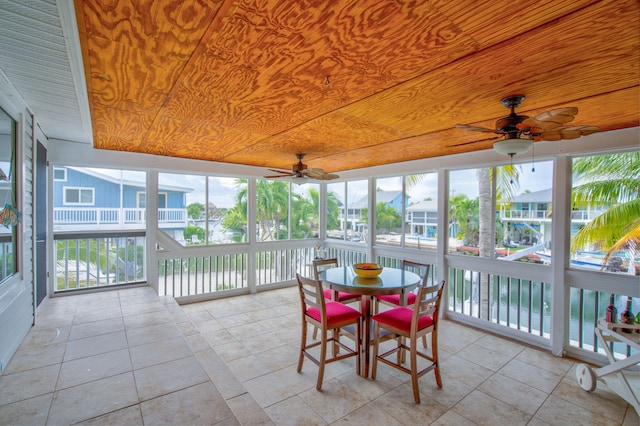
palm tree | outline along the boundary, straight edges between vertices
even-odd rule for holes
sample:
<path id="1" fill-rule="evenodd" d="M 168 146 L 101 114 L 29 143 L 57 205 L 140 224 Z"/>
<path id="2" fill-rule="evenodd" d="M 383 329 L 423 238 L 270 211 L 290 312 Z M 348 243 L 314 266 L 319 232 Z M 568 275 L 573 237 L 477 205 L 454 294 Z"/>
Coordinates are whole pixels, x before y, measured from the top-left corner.
<path id="1" fill-rule="evenodd" d="M 612 255 L 621 250 L 626 250 L 629 257 L 628 272 L 635 273 L 635 261 L 640 243 L 640 183 L 640 152 L 625 153 L 586 157 L 575 160 L 573 167 L 574 181 L 579 183 L 573 187 L 572 200 L 574 206 L 590 208 L 606 208 L 606 210 L 579 230 L 572 238 L 571 253 L 594 244 L 607 251 L 602 263 L 603 270 Z"/>
<path id="2" fill-rule="evenodd" d="M 516 191 L 519 187 L 519 179 L 520 171 L 519 166 L 508 165 L 496 168 L 483 168 L 476 171 L 479 184 L 479 231 L 478 244 L 480 257 L 493 258 L 494 252 L 494 242 L 492 238 L 492 225 L 495 220 L 495 212 L 492 206 L 492 179 L 495 175 L 496 181 L 496 199 L 512 199 Z M 482 319 L 488 319 L 489 295 L 489 278 L 488 274 L 480 274 L 480 314 Z"/>

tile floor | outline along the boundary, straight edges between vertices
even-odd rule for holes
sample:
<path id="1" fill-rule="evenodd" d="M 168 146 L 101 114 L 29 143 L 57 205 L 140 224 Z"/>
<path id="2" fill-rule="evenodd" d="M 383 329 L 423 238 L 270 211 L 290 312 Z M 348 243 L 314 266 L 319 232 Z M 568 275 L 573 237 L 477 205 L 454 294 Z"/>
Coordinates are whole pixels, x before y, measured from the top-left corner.
<path id="1" fill-rule="evenodd" d="M 408 376 L 380 363 L 376 381 L 355 376 L 353 357 L 327 366 L 322 393 L 315 390 L 317 367 L 307 360 L 300 375 L 295 371 L 300 334 L 299 303 L 296 287 L 181 306 L 172 299 L 159 297 L 149 288 L 135 288 L 49 299 L 42 305 L 36 323 L 0 378 L 0 425 L 168 425 L 323 425 L 334 424 L 399 425 L 614 425 L 637 426 L 640 422 L 635 410 L 601 383 L 591 395 L 580 388 L 574 377 L 574 362 L 445 320 L 440 328 L 440 354 L 444 388 L 438 390 L 432 372 L 420 378 L 421 405 L 414 404 Z"/>

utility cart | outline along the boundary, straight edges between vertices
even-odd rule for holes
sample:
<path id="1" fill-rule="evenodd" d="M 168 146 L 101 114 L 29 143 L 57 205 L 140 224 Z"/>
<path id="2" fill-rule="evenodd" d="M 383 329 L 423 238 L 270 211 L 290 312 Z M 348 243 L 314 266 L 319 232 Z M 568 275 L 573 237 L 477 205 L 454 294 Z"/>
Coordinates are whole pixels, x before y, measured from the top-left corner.
<path id="1" fill-rule="evenodd" d="M 640 324 L 609 323 L 604 319 L 599 319 L 595 331 L 597 338 L 607 357 L 609 364 L 599 368 L 593 368 L 586 364 L 578 364 L 576 368 L 577 379 L 582 388 L 589 392 L 596 389 L 597 378 L 601 380 L 612 390 L 634 407 L 640 417 L 640 373 L 638 369 L 640 362 Z M 632 347 L 632 354 L 623 359 L 616 359 L 609 344 L 611 342 L 622 342 Z M 631 333 L 624 332 L 623 329 L 631 330 Z"/>

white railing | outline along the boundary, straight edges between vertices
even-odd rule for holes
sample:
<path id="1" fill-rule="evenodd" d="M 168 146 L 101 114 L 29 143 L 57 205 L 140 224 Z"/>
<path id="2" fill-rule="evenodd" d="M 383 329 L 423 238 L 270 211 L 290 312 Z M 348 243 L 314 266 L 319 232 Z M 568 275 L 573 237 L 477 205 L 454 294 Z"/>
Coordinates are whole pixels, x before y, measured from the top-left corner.
<path id="1" fill-rule="evenodd" d="M 65 228 L 67 229 L 82 226 L 90 225 L 99 228 L 105 228 L 143 226 L 145 223 L 145 208 L 96 208 L 92 207 L 82 208 L 55 207 L 53 214 L 54 226 L 58 229 Z M 186 209 L 180 208 L 163 208 L 158 210 L 158 223 L 160 228 L 173 227 L 187 227 L 187 213 Z"/>
<path id="2" fill-rule="evenodd" d="M 504 219 L 538 220 L 551 220 L 551 210 L 499 210 L 499 218 Z M 592 220 L 603 212 L 599 210 L 577 210 L 571 212 L 571 220 L 578 221 L 588 221 Z"/>

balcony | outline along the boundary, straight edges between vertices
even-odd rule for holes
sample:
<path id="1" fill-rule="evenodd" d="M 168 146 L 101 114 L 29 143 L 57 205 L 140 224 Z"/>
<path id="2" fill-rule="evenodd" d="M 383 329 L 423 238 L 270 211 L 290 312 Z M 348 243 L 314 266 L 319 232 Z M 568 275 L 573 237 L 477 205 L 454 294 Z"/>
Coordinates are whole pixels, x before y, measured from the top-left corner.
<path id="1" fill-rule="evenodd" d="M 551 356 L 548 352 L 447 320 L 442 321 L 439 344 L 444 388 L 438 389 L 431 373 L 421 378 L 422 405 L 413 405 L 410 379 L 381 364 L 375 381 L 355 375 L 353 358 L 327 365 L 322 393 L 315 390 L 317 367 L 306 361 L 301 374 L 296 373 L 297 351 L 300 335 L 299 297 L 295 286 L 277 290 L 180 306 L 171 297 L 158 297 L 151 288 L 133 288 L 48 299 L 40 309 L 38 320 L 0 377 L 0 416 L 6 424 L 74 424 L 82 421 L 98 424 L 363 424 L 486 424 L 501 421 L 505 424 L 638 425 L 639 417 L 627 403 L 600 383 L 593 393 L 584 392 L 575 380 L 575 360 Z"/>
<path id="2" fill-rule="evenodd" d="M 146 210 L 142 208 L 71 208 L 55 207 L 53 213 L 54 230 L 68 231 L 82 229 L 86 229 L 88 225 L 95 229 L 139 229 L 145 227 L 146 214 Z M 177 208 L 179 209 L 160 208 L 158 211 L 158 225 L 160 229 L 173 228 L 182 228 L 186 227 L 188 218 L 186 209 Z"/>
<path id="3" fill-rule="evenodd" d="M 538 222 L 543 221 L 550 221 L 552 211 L 548 210 L 499 210 L 498 219 L 510 221 L 534 221 Z M 586 223 L 592 220 L 604 211 L 598 210 L 573 210 L 571 213 L 571 221 L 574 222 Z"/>

